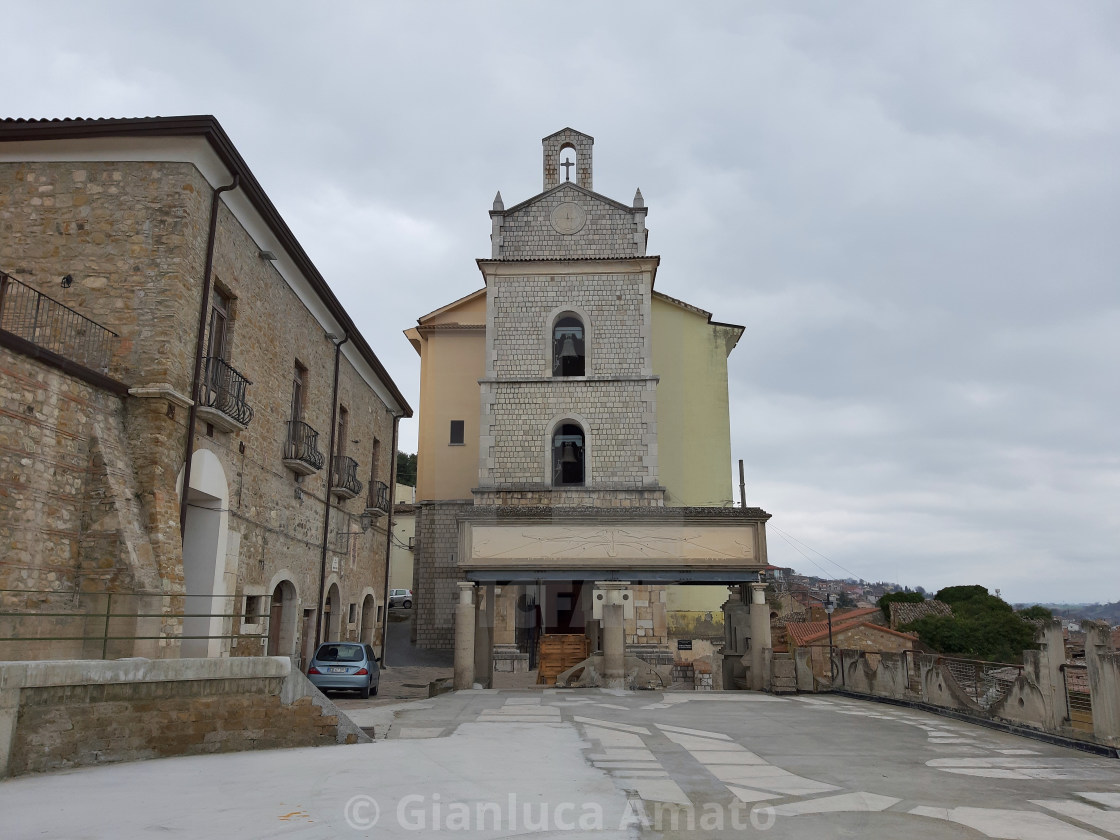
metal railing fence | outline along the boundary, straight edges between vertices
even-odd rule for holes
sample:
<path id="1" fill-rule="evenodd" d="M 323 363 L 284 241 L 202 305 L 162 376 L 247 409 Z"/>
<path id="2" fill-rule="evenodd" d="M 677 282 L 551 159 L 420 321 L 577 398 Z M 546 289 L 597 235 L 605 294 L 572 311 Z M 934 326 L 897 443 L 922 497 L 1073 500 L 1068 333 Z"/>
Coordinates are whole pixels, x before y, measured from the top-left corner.
<path id="1" fill-rule="evenodd" d="M 389 513 L 389 486 L 384 482 L 378 481 L 371 484 L 367 499 L 367 510 L 379 510 L 386 514 Z"/>
<path id="2" fill-rule="evenodd" d="M 69 658 L 108 658 L 112 648 L 121 648 L 120 642 L 268 638 L 271 596 L 259 595 L 261 607 L 253 616 L 245 613 L 188 612 L 184 609 L 148 610 L 145 601 L 181 606 L 189 595 L 170 596 L 163 593 L 108 593 L 53 590 L 0 589 L 0 659 L 24 659 L 12 645 L 41 646 L 45 643 L 73 643 L 66 645 L 54 645 Z M 258 627 L 257 631 L 216 634 L 184 633 L 186 619 L 242 619 L 233 623 L 234 629 L 246 624 Z"/>
<path id="3" fill-rule="evenodd" d="M 305 422 L 291 419 L 288 423 L 288 434 L 285 442 L 284 459 L 297 460 L 307 464 L 316 470 L 321 469 L 324 462 L 324 455 L 319 450 L 317 445 L 319 433 Z"/>
<path id="4" fill-rule="evenodd" d="M 107 373 L 117 334 L 68 307 L 5 273 L 0 270 L 0 328 L 40 347 L 97 372 Z"/>
<path id="5" fill-rule="evenodd" d="M 1005 696 L 1022 673 L 1023 667 L 1019 665 L 939 656 L 936 663 L 950 674 L 967 696 L 983 709 L 987 710 Z"/>
<path id="6" fill-rule="evenodd" d="M 360 494 L 364 485 L 357 477 L 358 462 L 349 456 L 335 455 L 332 459 L 332 483 L 334 491 L 348 493 L 350 498 Z"/>
<path id="7" fill-rule="evenodd" d="M 220 411 L 243 426 L 248 426 L 253 416 L 253 411 L 246 401 L 247 386 L 253 384 L 220 357 L 211 357 L 204 358 L 205 370 L 202 398 L 203 404 Z"/>
<path id="8" fill-rule="evenodd" d="M 1087 666 L 1081 664 L 1065 663 L 1059 667 L 1064 679 L 1067 703 L 1066 719 L 1074 729 L 1093 732 L 1093 718 L 1092 701 Z"/>

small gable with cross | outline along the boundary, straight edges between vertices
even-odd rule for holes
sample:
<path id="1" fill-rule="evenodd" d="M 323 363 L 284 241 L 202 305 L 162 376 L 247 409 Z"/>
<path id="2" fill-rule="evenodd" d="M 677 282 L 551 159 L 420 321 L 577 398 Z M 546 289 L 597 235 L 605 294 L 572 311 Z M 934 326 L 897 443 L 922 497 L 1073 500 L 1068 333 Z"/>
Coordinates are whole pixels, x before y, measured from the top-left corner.
<path id="1" fill-rule="evenodd" d="M 594 192 L 591 188 L 593 138 L 567 127 L 543 139 L 544 192 L 506 210 L 499 198 L 492 209 L 492 259 L 621 259 L 645 256 L 647 233 L 645 226 L 646 209 L 640 193 L 636 193 L 633 207 Z"/>

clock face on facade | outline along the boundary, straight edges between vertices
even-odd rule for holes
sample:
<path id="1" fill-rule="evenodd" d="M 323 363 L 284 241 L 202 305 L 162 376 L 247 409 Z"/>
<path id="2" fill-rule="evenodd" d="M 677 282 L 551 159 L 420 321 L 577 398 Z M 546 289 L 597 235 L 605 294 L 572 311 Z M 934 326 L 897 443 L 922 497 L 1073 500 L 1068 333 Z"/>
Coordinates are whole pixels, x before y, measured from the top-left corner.
<path id="1" fill-rule="evenodd" d="M 550 218 L 551 225 L 557 232 L 563 235 L 571 235 L 577 233 L 585 226 L 587 219 L 586 211 L 578 205 L 572 202 L 564 202 L 557 206 L 553 211 Z"/>

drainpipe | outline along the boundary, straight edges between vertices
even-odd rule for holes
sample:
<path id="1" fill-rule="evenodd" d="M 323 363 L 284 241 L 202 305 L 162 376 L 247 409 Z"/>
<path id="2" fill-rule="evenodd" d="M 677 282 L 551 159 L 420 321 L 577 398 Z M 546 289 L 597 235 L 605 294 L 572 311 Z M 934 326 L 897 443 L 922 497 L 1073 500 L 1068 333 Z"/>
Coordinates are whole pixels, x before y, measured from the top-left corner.
<path id="1" fill-rule="evenodd" d="M 396 474 L 397 470 L 397 455 L 399 423 L 401 415 L 393 414 L 392 456 L 389 489 L 389 510 L 387 514 L 384 585 L 383 590 L 383 627 L 381 649 L 381 663 L 384 667 L 387 649 L 387 635 L 389 624 L 388 616 L 389 602 L 390 564 L 391 545 L 393 537 Z M 416 605 L 414 596 L 413 606 L 414 610 Z M 412 615 L 415 622 L 415 610 Z"/>
<path id="2" fill-rule="evenodd" d="M 338 386 L 341 348 L 350 338 L 345 335 L 340 341 L 336 341 L 336 336 L 329 333 L 325 336 L 335 344 L 335 357 L 333 378 L 331 423 L 327 461 L 327 476 L 323 533 L 321 548 L 321 562 L 318 601 L 319 608 L 316 622 L 315 651 L 322 641 L 323 621 L 325 606 L 324 601 L 330 514 L 331 510 L 331 494 L 333 486 L 333 461 L 337 428 Z"/>
<path id="3" fill-rule="evenodd" d="M 235 189 L 239 186 L 239 176 L 235 173 L 230 184 L 216 188 L 213 192 L 204 269 L 203 283 L 196 340 L 196 347 L 192 382 L 190 394 L 191 404 L 188 416 L 185 449 L 185 458 L 180 507 L 180 518 L 181 540 L 185 540 L 185 522 L 187 514 L 192 461 L 199 395 L 207 313 L 209 295 L 212 283 L 212 271 L 215 246 L 217 219 L 221 193 Z"/>

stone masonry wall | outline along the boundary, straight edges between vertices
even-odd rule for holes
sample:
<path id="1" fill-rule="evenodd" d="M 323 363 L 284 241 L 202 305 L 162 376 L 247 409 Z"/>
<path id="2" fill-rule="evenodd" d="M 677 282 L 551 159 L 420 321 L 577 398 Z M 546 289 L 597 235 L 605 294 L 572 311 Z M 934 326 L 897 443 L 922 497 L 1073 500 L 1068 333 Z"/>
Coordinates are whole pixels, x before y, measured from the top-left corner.
<path id="1" fill-rule="evenodd" d="M 575 151 L 571 156 L 576 164 L 573 180 L 583 187 L 589 190 L 593 189 L 593 138 L 588 135 L 566 128 L 544 139 L 542 143 L 543 149 L 543 188 L 547 190 L 560 184 L 562 179 L 558 165 L 562 157 L 562 149 L 567 146 Z"/>
<path id="2" fill-rule="evenodd" d="M 483 427 L 480 484 L 481 488 L 512 488 L 552 483 L 550 425 L 554 417 L 572 418 L 584 426 L 588 486 L 617 485 L 626 490 L 657 485 L 655 382 L 647 379 L 634 381 L 554 380 L 543 382 L 488 382 L 481 385 Z"/>
<path id="3" fill-rule="evenodd" d="M 649 353 L 650 319 L 650 282 L 647 273 L 636 272 L 621 274 L 578 274 L 532 275 L 491 278 L 488 293 L 487 377 L 552 377 L 552 347 L 551 332 L 555 313 L 571 308 L 584 316 L 585 338 L 588 358 L 587 375 L 632 377 L 649 376 L 651 372 Z"/>
<path id="4" fill-rule="evenodd" d="M 155 593 L 155 601 L 117 598 L 113 613 L 161 613 L 183 607 L 161 597 L 159 569 L 146 531 L 142 507 L 135 494 L 135 473 L 131 462 L 121 400 L 50 366 L 0 347 L 0 479 L 0 589 L 20 591 L 0 593 L 0 611 L 21 613 L 0 619 L 0 661 L 89 655 L 90 646 L 78 638 L 50 641 L 50 637 L 102 636 L 107 593 Z M 178 623 L 169 618 L 137 632 L 136 618 L 112 618 L 109 635 L 174 634 Z M 113 642 L 108 653 L 125 657 L 141 652 L 131 643 Z M 40 640 L 17 643 L 2 640 L 16 636 Z M 101 644 L 92 644 L 92 651 L 100 656 Z M 96 612 L 97 622 L 85 617 Z"/>
<path id="5" fill-rule="evenodd" d="M 417 510 L 415 562 L 414 571 L 414 620 L 416 628 L 416 644 L 421 647 L 448 650 L 453 648 L 455 606 L 458 600 L 457 582 L 463 578 L 458 566 L 459 538 L 459 521 L 472 513 L 471 501 L 420 503 Z"/>
<path id="6" fill-rule="evenodd" d="M 636 211 L 593 195 L 565 182 L 557 189 L 518 208 L 512 209 L 500 217 L 500 244 L 495 258 L 510 260 L 527 259 L 626 258 L 644 255 L 645 242 L 644 209 Z M 586 220 L 582 228 L 574 234 L 561 234 L 552 227 L 551 218 L 556 208 L 565 203 L 575 203 L 586 213 Z"/>
<path id="7" fill-rule="evenodd" d="M 121 335 L 108 373 L 131 387 L 166 385 L 183 396 L 190 393 L 212 187 L 192 165 L 160 162 L 0 163 L 0 268 Z M 296 592 L 293 611 L 316 608 L 327 468 L 300 480 L 282 464 L 296 359 L 308 369 L 303 419 L 319 432 L 319 449 L 328 457 L 334 348 L 321 326 L 229 210 L 221 207 L 214 259 L 214 286 L 233 298 L 226 359 L 251 382 L 246 397 L 255 414 L 246 431 L 228 433 L 199 422 L 194 448 L 211 450 L 220 461 L 228 491 L 229 555 L 219 559 L 227 597 L 214 605 L 218 611 L 240 612 L 246 594 L 267 595 L 279 579 L 289 580 Z M 392 485 L 392 415 L 344 354 L 340 371 L 339 403 L 348 408 L 350 421 L 345 454 L 356 459 L 363 492 L 351 500 L 334 500 L 328 552 L 328 587 L 338 585 L 344 638 L 357 637 L 365 595 L 379 602 L 384 580 L 386 517 L 365 534 L 358 525 L 372 478 Z M 158 393 L 125 400 L 123 424 L 133 475 L 122 481 L 139 505 L 139 531 L 120 542 L 121 553 L 151 551 L 162 591 L 171 598 L 184 592 L 177 480 L 182 470 L 188 409 Z M 232 653 L 261 654 L 263 623 L 245 628 L 252 639 L 234 642 Z M 48 447 L 33 464 L 38 471 L 55 456 Z M 243 623 L 227 618 L 228 632 L 239 634 Z M 71 273 L 74 285 L 62 290 L 58 278 Z M 380 443 L 378 465 L 371 464 L 375 438 Z M 285 653 L 299 654 L 299 641 L 294 637 Z M 9 497 L 11 506 L 24 501 L 19 491 Z M 349 604 L 356 604 L 355 622 L 349 622 Z M 59 538 L 48 528 L 48 543 Z"/>
<path id="8" fill-rule="evenodd" d="M 123 664 L 60 662 L 0 666 L 0 730 L 0 777 L 132 760 L 257 749 L 304 747 L 369 740 L 286 661 L 271 659 L 243 660 L 185 660 L 156 663 L 135 659 Z"/>

